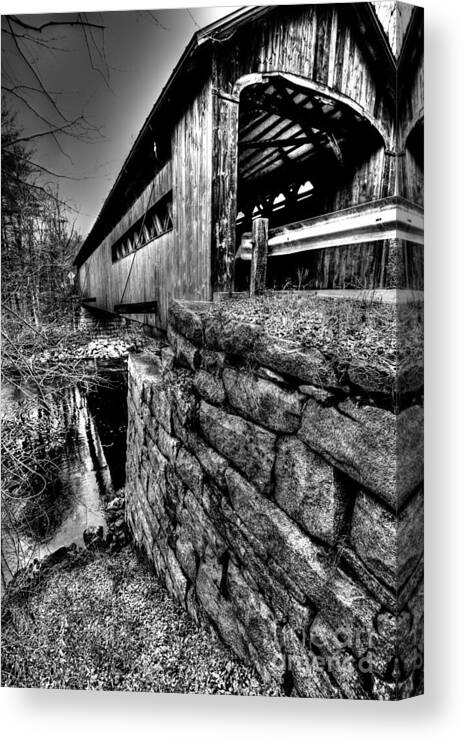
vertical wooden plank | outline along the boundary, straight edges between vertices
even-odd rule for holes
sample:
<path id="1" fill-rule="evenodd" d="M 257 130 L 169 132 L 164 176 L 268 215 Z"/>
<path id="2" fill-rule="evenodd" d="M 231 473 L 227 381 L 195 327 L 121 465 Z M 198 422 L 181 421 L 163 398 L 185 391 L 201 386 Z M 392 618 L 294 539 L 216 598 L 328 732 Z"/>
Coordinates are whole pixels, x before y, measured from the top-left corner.
<path id="1" fill-rule="evenodd" d="M 332 10 L 329 45 L 328 78 L 327 83 L 329 87 L 334 87 L 336 68 L 336 55 L 338 36 L 338 12 L 335 5 Z"/>
<path id="2" fill-rule="evenodd" d="M 236 234 L 235 224 L 237 212 L 237 156 L 239 101 L 220 93 L 215 93 L 214 100 L 213 129 L 214 133 L 213 148 L 212 185 L 212 267 L 213 291 L 232 293 L 234 289 L 234 265 Z"/>
<path id="3" fill-rule="evenodd" d="M 250 283 L 250 296 L 259 295 L 265 291 L 266 287 L 266 280 L 268 256 L 268 234 L 269 218 L 257 217 L 252 222 L 252 253 Z"/>

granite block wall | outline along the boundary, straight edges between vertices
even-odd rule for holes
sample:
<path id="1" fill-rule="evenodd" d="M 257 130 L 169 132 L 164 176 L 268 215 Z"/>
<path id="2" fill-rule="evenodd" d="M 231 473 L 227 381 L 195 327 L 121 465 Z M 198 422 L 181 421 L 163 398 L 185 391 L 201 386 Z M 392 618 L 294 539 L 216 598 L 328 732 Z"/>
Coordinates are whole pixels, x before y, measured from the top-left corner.
<path id="1" fill-rule="evenodd" d="M 170 310 L 168 345 L 157 354 L 131 356 L 129 363 L 127 481 L 126 516 L 135 541 L 144 550 L 171 593 L 196 619 L 210 622 L 223 640 L 244 660 L 253 664 L 265 679 L 277 679 L 286 693 L 297 696 L 395 700 L 422 693 L 423 671 L 422 619 L 423 529 L 422 408 L 418 397 L 420 376 L 410 371 L 399 388 L 399 379 L 385 379 L 377 369 L 363 368 L 363 380 L 370 393 L 362 394 L 361 385 L 339 380 L 333 359 L 258 332 L 253 324 L 222 321 L 207 304 L 174 302 Z"/>

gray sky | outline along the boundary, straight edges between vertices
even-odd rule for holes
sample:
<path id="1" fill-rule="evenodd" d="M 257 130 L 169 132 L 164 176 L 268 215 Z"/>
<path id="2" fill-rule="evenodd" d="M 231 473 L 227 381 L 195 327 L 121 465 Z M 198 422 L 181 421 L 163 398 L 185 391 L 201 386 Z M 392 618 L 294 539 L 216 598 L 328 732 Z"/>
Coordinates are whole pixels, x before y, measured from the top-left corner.
<path id="1" fill-rule="evenodd" d="M 81 29 L 66 27 L 52 29 L 46 33 L 49 48 L 27 45 L 29 57 L 69 118 L 74 118 L 84 111 L 88 119 L 101 130 L 102 139 L 95 143 L 87 143 L 67 137 L 61 138 L 65 156 L 50 137 L 35 139 L 36 161 L 55 172 L 83 180 L 59 179 L 62 198 L 72 202 L 79 211 L 77 226 L 84 236 L 90 229 L 147 115 L 192 35 L 199 28 L 231 12 L 237 7 L 225 7 L 157 10 L 152 13 L 135 11 L 88 13 L 86 19 L 105 26 L 105 57 L 109 74 L 108 84 L 98 70 L 105 70 L 96 48 L 100 46 L 100 32 L 95 33 L 96 47 L 91 51 L 97 70 L 92 69 Z M 8 72 L 26 84 L 33 84 L 33 73 L 25 67 L 8 38 L 3 38 L 2 73 Z M 21 103 L 16 101 L 19 122 L 27 135 L 43 131 L 47 127 Z M 52 19 L 57 20 L 57 15 L 33 15 L 20 17 L 36 25 Z M 37 95 L 32 99 L 37 110 L 53 116 L 42 97 Z"/>

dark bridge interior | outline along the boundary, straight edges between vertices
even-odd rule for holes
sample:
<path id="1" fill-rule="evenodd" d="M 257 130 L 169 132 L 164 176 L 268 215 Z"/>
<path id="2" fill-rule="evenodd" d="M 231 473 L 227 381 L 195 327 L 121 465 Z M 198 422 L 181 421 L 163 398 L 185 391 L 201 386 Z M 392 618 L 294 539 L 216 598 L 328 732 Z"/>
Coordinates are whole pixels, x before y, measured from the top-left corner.
<path id="1" fill-rule="evenodd" d="M 251 218 L 259 214 L 270 218 L 270 228 L 330 211 L 333 207 L 334 196 L 341 184 L 351 179 L 353 169 L 383 144 L 381 136 L 364 117 L 342 102 L 304 87 L 299 87 L 282 78 L 278 77 L 269 82 L 244 88 L 240 103 L 238 178 L 238 238 L 251 228 Z"/>
<path id="2" fill-rule="evenodd" d="M 384 140 L 369 120 L 341 100 L 277 76 L 264 83 L 249 86 L 242 91 L 240 102 L 238 152 L 238 204 L 236 226 L 237 257 L 244 257 L 241 247 L 251 240 L 252 218 L 259 216 L 269 218 L 269 230 L 286 225 L 300 224 L 311 218 L 344 208 L 347 193 L 352 197 L 355 174 L 364 163 L 368 163 L 375 152 L 384 149 Z M 294 284 L 303 273 L 309 270 L 312 257 L 304 252 L 297 256 L 288 256 L 286 262 L 286 275 L 282 277 L 282 261 L 270 260 L 268 273 L 270 285 L 281 287 L 281 282 Z M 246 290 L 250 268 L 245 261 L 238 259 L 236 263 L 236 290 Z M 372 200 L 379 197 L 374 184 L 375 176 L 373 171 L 371 176 L 361 178 L 365 192 L 359 195 L 359 202 Z"/>

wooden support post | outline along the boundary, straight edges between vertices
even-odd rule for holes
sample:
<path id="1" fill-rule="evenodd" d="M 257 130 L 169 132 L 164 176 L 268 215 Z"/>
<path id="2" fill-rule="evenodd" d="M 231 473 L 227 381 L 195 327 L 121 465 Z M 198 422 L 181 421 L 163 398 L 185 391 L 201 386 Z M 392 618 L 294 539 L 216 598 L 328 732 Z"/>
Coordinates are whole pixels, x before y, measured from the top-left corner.
<path id="1" fill-rule="evenodd" d="M 252 253 L 250 283 L 250 296 L 262 294 L 266 287 L 267 260 L 268 258 L 268 230 L 269 218 L 258 217 L 252 220 Z"/>
<path id="2" fill-rule="evenodd" d="M 234 261 L 236 249 L 237 183 L 237 156 L 239 100 L 216 93 L 214 97 L 213 115 L 214 128 L 212 184 L 212 276 L 213 292 L 223 292 L 232 293 L 234 289 Z"/>

